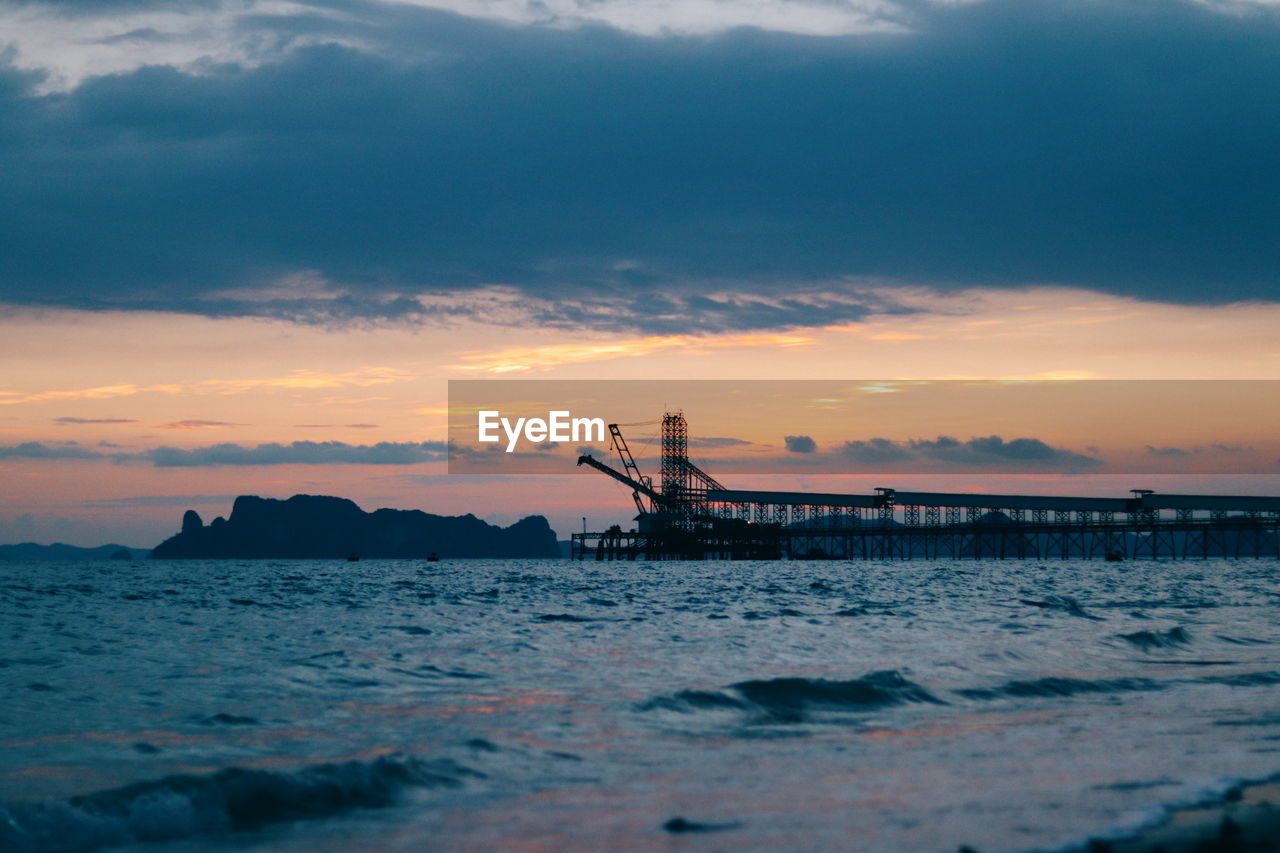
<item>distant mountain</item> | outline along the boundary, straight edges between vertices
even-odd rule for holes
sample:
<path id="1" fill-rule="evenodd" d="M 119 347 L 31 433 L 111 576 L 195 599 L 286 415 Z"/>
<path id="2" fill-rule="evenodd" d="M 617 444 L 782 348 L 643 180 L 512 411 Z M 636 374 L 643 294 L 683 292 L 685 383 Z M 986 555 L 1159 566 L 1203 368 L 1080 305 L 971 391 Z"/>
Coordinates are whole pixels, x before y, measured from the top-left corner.
<path id="1" fill-rule="evenodd" d="M 121 560 L 142 559 L 148 557 L 149 549 L 143 548 L 128 548 L 115 544 L 111 544 L 90 548 L 86 548 L 57 543 L 49 545 L 41 545 L 33 543 L 23 543 L 12 545 L 0 545 L 0 560 L 47 560 L 64 561 L 87 560 Z"/>
<path id="2" fill-rule="evenodd" d="M 296 495 L 286 501 L 252 496 L 237 497 L 229 519 L 216 518 L 207 527 L 193 509 L 184 513 L 181 532 L 154 548 L 151 558 L 343 558 L 353 554 L 363 558 L 423 558 L 435 552 L 442 558 L 471 557 L 560 557 L 555 534 L 543 516 L 529 516 L 505 528 L 491 525 L 470 514 L 462 516 L 439 516 L 415 510 L 380 509 L 368 514 L 348 499 L 326 496 Z"/>

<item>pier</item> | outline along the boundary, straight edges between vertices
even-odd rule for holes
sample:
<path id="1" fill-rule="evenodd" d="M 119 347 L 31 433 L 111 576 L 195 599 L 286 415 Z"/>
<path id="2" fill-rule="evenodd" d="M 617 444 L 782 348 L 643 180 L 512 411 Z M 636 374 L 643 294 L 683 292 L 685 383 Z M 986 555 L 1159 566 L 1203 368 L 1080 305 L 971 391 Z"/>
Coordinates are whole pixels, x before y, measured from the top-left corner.
<path id="1" fill-rule="evenodd" d="M 687 424 L 681 413 L 667 413 L 662 422 L 660 486 L 641 474 L 616 424 L 609 426 L 622 471 L 588 455 L 577 460 L 630 487 L 638 511 L 635 528 L 572 534 L 571 556 L 577 559 L 617 560 L 706 559 L 872 559 L 876 560 L 947 559 L 1185 559 L 1219 557 L 1280 558 L 1280 497 L 1162 494 L 1146 489 L 1133 489 L 1127 497 L 1070 497 L 905 491 L 883 487 L 866 494 L 734 490 L 727 488 L 688 460 Z"/>

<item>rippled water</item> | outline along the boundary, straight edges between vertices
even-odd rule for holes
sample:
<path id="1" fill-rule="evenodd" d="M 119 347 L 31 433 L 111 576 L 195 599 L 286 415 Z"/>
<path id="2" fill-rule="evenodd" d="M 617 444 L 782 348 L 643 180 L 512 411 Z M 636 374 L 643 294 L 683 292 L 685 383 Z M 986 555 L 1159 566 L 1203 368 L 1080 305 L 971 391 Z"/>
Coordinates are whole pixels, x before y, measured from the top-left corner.
<path id="1" fill-rule="evenodd" d="M 1280 563 L 1214 560 L 1178 563 L 1030 562 L 586 563 L 519 561 L 0 563 L 0 849 L 71 850 L 148 840 L 148 849 L 599 850 L 941 850 L 1054 850 L 1158 820 L 1166 808 L 1280 772 Z"/>

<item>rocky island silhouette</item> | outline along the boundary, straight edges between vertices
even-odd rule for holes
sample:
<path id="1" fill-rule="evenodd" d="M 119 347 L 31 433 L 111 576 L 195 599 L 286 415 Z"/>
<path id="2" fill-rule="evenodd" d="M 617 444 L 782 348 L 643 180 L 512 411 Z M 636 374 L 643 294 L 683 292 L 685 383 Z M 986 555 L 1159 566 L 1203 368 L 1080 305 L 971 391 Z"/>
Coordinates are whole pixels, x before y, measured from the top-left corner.
<path id="1" fill-rule="evenodd" d="M 246 495 L 236 498 L 229 518 L 216 517 L 208 526 L 194 510 L 185 511 L 180 532 L 157 546 L 151 553 L 152 559 L 203 558 L 344 558 L 353 554 L 366 558 L 426 558 L 435 553 L 443 558 L 472 557 L 497 558 L 555 558 L 561 556 L 554 532 L 542 515 L 528 516 L 505 528 L 490 524 L 472 515 L 442 516 L 415 510 L 380 509 L 367 513 L 349 499 L 331 496 L 299 495 L 283 500 Z"/>

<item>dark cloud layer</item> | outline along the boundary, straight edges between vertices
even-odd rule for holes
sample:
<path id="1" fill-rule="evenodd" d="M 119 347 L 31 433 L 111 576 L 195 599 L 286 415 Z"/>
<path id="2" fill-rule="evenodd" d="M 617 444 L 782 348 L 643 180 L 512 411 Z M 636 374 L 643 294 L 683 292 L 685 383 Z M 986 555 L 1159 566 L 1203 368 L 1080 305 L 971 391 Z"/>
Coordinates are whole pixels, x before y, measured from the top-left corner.
<path id="1" fill-rule="evenodd" d="M 146 452 L 142 457 L 161 467 L 257 466 L 291 464 L 360 464 L 401 465 L 445 460 L 445 442 L 381 442 L 371 445 L 354 445 L 336 441 L 317 442 L 309 441 L 296 441 L 289 444 L 267 443 L 251 447 L 232 443 L 223 443 L 199 448 L 187 449 L 160 447 Z"/>
<path id="2" fill-rule="evenodd" d="M 206 428 L 213 427 L 221 427 L 240 426 L 242 425 L 224 421 L 197 419 L 186 419 L 168 423 L 161 426 L 162 429 L 185 430 Z"/>
<path id="3" fill-rule="evenodd" d="M 843 445 L 845 455 L 862 464 L 877 465 L 925 460 L 969 467 L 1029 468 L 1033 469 L 1046 467 L 1093 468 L 1103 464 L 1101 460 L 1067 449 L 1052 446 L 1039 439 L 1022 437 L 1007 440 L 997 435 L 962 440 L 947 436 L 940 436 L 935 439 L 916 439 L 897 441 L 884 438 L 849 441 Z"/>
<path id="4" fill-rule="evenodd" d="M 26 442 L 15 445 L 0 446 L 0 459 L 86 459 L 105 458 L 104 454 L 82 446 L 75 442 L 59 443 Z"/>
<path id="5" fill-rule="evenodd" d="M 285 43 L 295 35 L 358 39 L 369 48 L 305 47 L 258 68 L 211 67 L 196 76 L 163 66 L 89 80 L 67 94 L 37 96 L 37 76 L 0 67 L 0 298 L 16 303 L 154 308 L 220 315 L 265 314 L 307 321 L 413 319 L 435 314 L 504 317 L 492 303 L 454 298 L 498 283 L 525 298 L 520 321 L 660 331 L 767 328 L 851 320 L 894 306 L 865 295 L 868 282 L 922 282 L 940 286 L 1053 282 L 1184 303 L 1279 298 L 1280 218 L 1280 15 L 1267 10 L 1228 15 L 1189 3 L 992 0 L 975 4 L 915 6 L 914 33 L 900 36 L 810 38 L 743 30 L 712 38 L 641 38 L 601 28 L 561 29 L 501 26 L 399 5 L 343 3 L 347 18 L 265 17 L 249 23 Z M 329 293 L 279 291 L 280 278 L 304 273 L 326 282 Z M 714 292 L 767 295 L 774 300 L 713 298 Z"/>
<path id="6" fill-rule="evenodd" d="M 324 464 L 409 465 L 446 459 L 445 442 L 381 442 L 365 446 L 338 441 L 296 441 L 288 444 L 270 443 L 251 445 L 223 443 L 193 448 L 159 447 L 139 452 L 106 452 L 94 450 L 74 442 L 55 444 L 32 442 L 0 447 L 0 458 L 99 460 L 120 463 L 149 463 L 157 467 L 269 466 L 291 464 Z"/>
<path id="7" fill-rule="evenodd" d="M 85 418 L 72 416 L 54 417 L 53 422 L 60 425 L 92 425 L 115 424 L 133 424 L 139 422 L 135 419 L 117 418 Z"/>
<path id="8" fill-rule="evenodd" d="M 1145 445 L 1145 452 L 1151 455 L 1165 457 L 1185 457 L 1209 453 L 1217 453 L 1236 454 L 1253 452 L 1254 448 L 1241 445 L 1214 443 L 1207 447 L 1201 446 L 1186 447 Z"/>
<path id="9" fill-rule="evenodd" d="M 786 450 L 791 453 L 814 453 L 817 449 L 816 443 L 812 437 L 804 435 L 790 435 L 784 437 L 784 442 Z"/>

